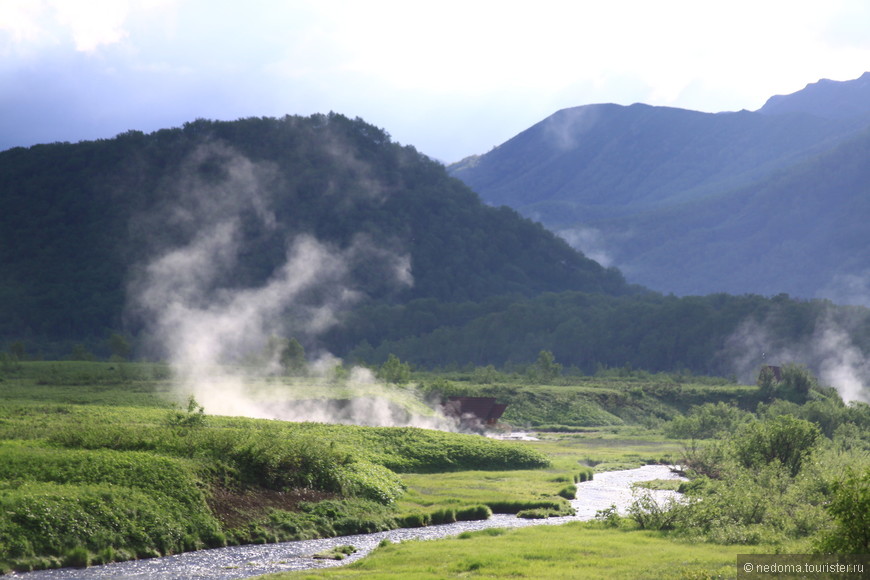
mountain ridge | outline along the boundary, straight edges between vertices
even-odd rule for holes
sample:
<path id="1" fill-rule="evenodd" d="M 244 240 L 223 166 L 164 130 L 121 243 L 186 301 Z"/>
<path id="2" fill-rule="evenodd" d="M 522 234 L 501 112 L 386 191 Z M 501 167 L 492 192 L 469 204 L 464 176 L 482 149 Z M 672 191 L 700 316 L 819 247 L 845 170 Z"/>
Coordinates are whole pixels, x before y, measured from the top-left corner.
<path id="1" fill-rule="evenodd" d="M 829 268 L 827 263 L 810 262 L 809 255 L 792 255 L 795 271 L 784 275 L 777 264 L 749 266 L 784 243 L 804 248 L 804 241 L 786 242 L 799 233 L 785 231 L 781 240 L 766 239 L 763 246 L 751 228 L 733 226 L 740 217 L 760 228 L 749 209 L 752 204 L 721 204 L 722 196 L 751 201 L 753 191 L 772 191 L 770 182 L 783 174 L 801 175 L 806 165 L 831 174 L 829 164 L 817 160 L 851 143 L 861 151 L 861 134 L 870 124 L 861 111 L 870 108 L 870 98 L 863 99 L 870 84 L 870 72 L 853 81 L 812 83 L 802 92 L 770 99 L 764 111 L 708 113 L 645 105 L 590 105 L 560 110 L 484 155 L 449 167 L 452 174 L 469 184 L 488 204 L 507 204 L 564 236 L 581 250 L 621 269 L 631 281 L 662 292 L 705 294 L 721 291 L 772 294 L 786 292 L 807 298 L 838 296 L 828 288 L 833 280 L 812 280 L 796 271 L 833 271 L 846 276 L 845 267 Z M 828 233 L 814 226 L 804 231 L 820 237 L 812 243 L 824 248 L 826 235 L 837 233 L 826 215 L 835 210 L 823 203 L 827 186 L 823 177 L 803 176 L 802 181 L 816 184 L 817 223 L 829 223 Z M 699 254 L 707 254 L 706 261 L 742 280 L 742 285 L 717 286 L 710 278 L 711 265 L 699 263 Z M 819 114 L 820 94 L 833 109 L 852 102 L 858 114 Z M 790 196 L 781 190 L 780 209 L 766 208 L 770 221 L 789 214 Z M 860 181 L 842 183 L 838 186 L 858 197 L 865 191 Z M 737 237 L 725 241 L 715 224 L 728 223 Z M 854 232 L 861 215 L 846 215 L 841 224 Z M 708 218 L 710 227 L 699 227 L 689 208 Z M 861 264 L 855 274 L 870 270 L 870 264 Z M 658 227 L 655 216 L 671 216 Z M 748 261 L 746 256 L 753 251 L 759 256 Z"/>

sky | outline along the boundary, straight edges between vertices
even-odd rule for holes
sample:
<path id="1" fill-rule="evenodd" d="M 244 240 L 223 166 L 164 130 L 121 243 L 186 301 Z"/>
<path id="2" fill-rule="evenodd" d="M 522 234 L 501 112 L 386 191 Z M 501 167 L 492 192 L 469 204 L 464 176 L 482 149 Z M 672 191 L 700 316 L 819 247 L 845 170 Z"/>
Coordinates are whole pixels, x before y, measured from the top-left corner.
<path id="1" fill-rule="evenodd" d="M 870 70 L 870 3 L 863 0 L 616 0 L 572 1 L 396 0 L 0 0 L 0 150 L 39 143 L 107 138 L 128 130 L 154 131 L 201 118 L 227 120 L 334 112 L 362 119 L 386 130 L 393 139 L 446 163 L 486 152 L 562 108 L 605 102 L 627 105 L 637 102 L 712 112 L 759 109 L 771 95 L 792 93 L 819 79 L 851 80 Z"/>

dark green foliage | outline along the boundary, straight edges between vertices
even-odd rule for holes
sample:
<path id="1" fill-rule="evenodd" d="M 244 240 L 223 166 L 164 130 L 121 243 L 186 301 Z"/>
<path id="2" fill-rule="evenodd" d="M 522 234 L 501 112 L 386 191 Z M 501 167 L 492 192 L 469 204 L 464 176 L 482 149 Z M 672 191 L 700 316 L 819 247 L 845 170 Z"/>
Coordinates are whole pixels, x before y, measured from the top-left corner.
<path id="1" fill-rule="evenodd" d="M 832 321 L 845 330 L 861 352 L 870 356 L 870 309 L 837 306 L 823 300 L 805 301 L 782 296 L 771 298 L 750 295 L 730 296 L 723 294 L 684 297 L 666 296 L 650 293 L 621 296 L 570 292 L 526 298 L 508 296 L 476 303 L 447 304 L 434 301 L 415 301 L 403 305 L 362 307 L 350 315 L 325 338 L 333 353 L 350 352 L 350 357 L 372 363 L 385 361 L 390 353 L 418 368 L 435 368 L 471 364 L 477 366 L 493 365 L 504 370 L 533 371 L 542 350 L 551 353 L 557 363 L 588 375 L 605 372 L 613 375 L 637 373 L 632 369 L 683 374 L 683 380 L 693 375 L 729 376 L 743 370 L 734 368 L 734 360 L 746 355 L 746 345 L 735 338 L 747 324 L 765 328 L 771 350 L 787 350 L 790 345 L 809 343 L 819 330 Z M 493 384 L 502 380 L 490 372 L 484 380 Z"/>
<path id="2" fill-rule="evenodd" d="M 594 476 L 594 470 L 588 466 L 587 468 L 583 468 L 576 474 L 574 478 L 576 483 L 588 481 L 592 480 Z"/>
<path id="3" fill-rule="evenodd" d="M 557 495 L 569 500 L 575 499 L 577 494 L 577 486 L 573 484 L 566 486 L 561 489 L 557 492 Z"/>
<path id="4" fill-rule="evenodd" d="M 443 508 L 430 513 L 430 521 L 432 525 L 437 525 L 442 524 L 453 523 L 457 521 L 457 514 L 455 509 L 449 508 Z"/>
<path id="5" fill-rule="evenodd" d="M 552 352 L 544 350 L 539 353 L 536 361 L 533 365 L 529 367 L 529 375 L 535 382 L 542 383 L 549 383 L 556 379 L 562 372 L 562 365 L 556 362 Z"/>
<path id="6" fill-rule="evenodd" d="M 349 498 L 340 500 L 327 500 L 315 503 L 305 502 L 301 503 L 298 511 L 271 510 L 265 517 L 233 529 L 230 533 L 230 539 L 235 543 L 272 543 L 282 541 L 299 540 L 382 531 L 401 526 L 402 522 L 395 519 L 393 511 L 378 503 L 365 500 Z"/>
<path id="7" fill-rule="evenodd" d="M 410 380 L 411 374 L 411 370 L 409 365 L 400 361 L 395 355 L 390 354 L 387 359 L 378 370 L 377 375 L 378 378 L 388 383 L 399 385 L 407 384 Z"/>
<path id="8" fill-rule="evenodd" d="M 689 439 L 706 439 L 719 437 L 733 432 L 742 424 L 752 420 L 751 414 L 736 407 L 720 401 L 716 403 L 706 403 L 692 408 L 687 415 L 682 415 L 675 418 L 666 425 L 664 431 L 667 437 Z"/>
<path id="9" fill-rule="evenodd" d="M 493 513 L 489 506 L 485 505 L 477 505 L 464 508 L 456 509 L 456 517 L 457 521 L 472 521 L 489 519 Z"/>
<path id="10" fill-rule="evenodd" d="M 274 224 L 263 225 L 255 209 L 240 212 L 244 229 L 239 252 L 247 258 L 217 283 L 236 288 L 262 284 L 282 265 L 288 240 L 305 233 L 338 249 L 369 246 L 408 256 L 413 267 L 413 287 L 399 287 L 392 272 L 395 264 L 376 252 L 352 265 L 349 284 L 372 298 L 403 301 L 428 297 L 443 301 L 480 300 L 503 293 L 533 294 L 567 289 L 621 293 L 628 289 L 619 273 L 604 268 L 571 249 L 563 240 L 510 209 L 486 207 L 470 189 L 448 175 L 444 167 L 412 149 L 392 142 L 387 133 L 358 119 L 332 114 L 307 117 L 253 118 L 230 122 L 200 120 L 150 134 L 130 132 L 109 140 L 17 148 L 0 153 L 0 264 L 4 273 L 0 288 L 0 339 L 34 339 L 56 352 L 63 340 L 88 341 L 97 356 L 109 356 L 105 338 L 122 327 L 129 267 L 194 239 L 190 221 L 173 219 L 173 208 L 183 208 L 195 221 L 207 216 L 193 192 L 227 194 L 221 186 L 233 187 L 233 163 L 246 162 Z"/>
<path id="11" fill-rule="evenodd" d="M 342 560 L 348 556 L 356 552 L 356 548 L 350 545 L 344 545 L 338 546 L 326 551 L 317 553 L 311 557 L 315 559 L 319 559 Z"/>
<path id="12" fill-rule="evenodd" d="M 543 517 L 573 515 L 574 511 L 569 501 L 560 497 L 558 498 L 537 500 L 531 501 L 492 501 L 487 503 L 488 507 L 495 513 L 518 514 L 522 512 L 545 513 L 550 515 Z"/>
<path id="13" fill-rule="evenodd" d="M 758 469 L 777 461 L 794 477 L 800 470 L 805 460 L 812 451 L 821 434 L 819 428 L 810 422 L 785 415 L 768 420 L 749 423 L 742 427 L 733 440 L 735 455 L 740 464 L 749 469 Z"/>
<path id="14" fill-rule="evenodd" d="M 832 487 L 832 499 L 826 507 L 827 511 L 834 517 L 835 527 L 825 535 L 819 546 L 820 551 L 831 553 L 843 553 L 866 554 L 870 553 L 870 468 L 865 468 L 863 472 L 848 471 L 843 478 L 835 481 Z"/>
<path id="15" fill-rule="evenodd" d="M 516 512 L 517 518 L 530 519 L 545 519 L 551 517 L 558 517 L 574 515 L 575 511 L 566 500 L 565 504 L 545 505 L 537 507 L 529 507 Z"/>

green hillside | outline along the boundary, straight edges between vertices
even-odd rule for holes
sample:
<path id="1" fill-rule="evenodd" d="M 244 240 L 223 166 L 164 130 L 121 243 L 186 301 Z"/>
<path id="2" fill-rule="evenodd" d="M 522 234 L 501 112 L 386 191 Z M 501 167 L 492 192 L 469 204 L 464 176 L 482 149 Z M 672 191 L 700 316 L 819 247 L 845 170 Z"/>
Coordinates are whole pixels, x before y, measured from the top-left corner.
<path id="1" fill-rule="evenodd" d="M 254 118 L 231 122 L 198 121 L 147 135 L 132 131 L 108 140 L 17 148 L 0 153 L 0 327 L 0 341 L 27 340 L 34 342 L 104 340 L 112 332 L 138 333 L 144 323 L 129 308 L 128 288 L 156 259 L 180 248 L 195 248 L 205 237 L 226 227 L 232 232 L 230 253 L 204 283 L 206 292 L 260 287 L 278 274 L 287 261 L 288 247 L 307 235 L 343 261 L 342 288 L 366 298 L 394 302 L 428 298 L 443 301 L 479 300 L 498 294 L 534 295 L 544 291 L 577 290 L 618 294 L 628 290 L 620 274 L 585 258 L 547 230 L 506 208 L 488 208 L 462 183 L 448 176 L 443 167 L 411 148 L 394 143 L 384 131 L 363 122 L 332 114 L 278 119 Z M 320 304 L 331 299 L 321 287 L 318 295 L 298 298 Z"/>

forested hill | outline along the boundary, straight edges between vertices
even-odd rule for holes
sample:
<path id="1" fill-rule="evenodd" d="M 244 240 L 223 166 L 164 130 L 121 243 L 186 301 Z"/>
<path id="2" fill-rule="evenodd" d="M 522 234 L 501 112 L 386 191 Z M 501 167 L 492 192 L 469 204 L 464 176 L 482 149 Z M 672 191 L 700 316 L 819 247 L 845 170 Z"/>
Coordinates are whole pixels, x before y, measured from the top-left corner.
<path id="1" fill-rule="evenodd" d="M 332 114 L 307 117 L 253 118 L 230 122 L 200 120 L 150 134 L 130 131 L 111 139 L 73 144 L 57 143 L 0 152 L 0 341 L 81 340 L 126 331 L 135 333 L 137 321 L 130 315 L 127 289 L 155 258 L 177 248 L 200 248 L 214 243 L 216 232 L 228 227 L 235 262 L 216 252 L 217 266 L 206 274 L 209 289 L 257 287 L 273 279 L 287 261 L 288 247 L 305 234 L 342 259 L 342 287 L 355 295 L 397 304 L 410 300 L 477 301 L 496 295 L 534 296 L 542 292 L 570 290 L 617 295 L 631 291 L 618 271 L 601 267 L 539 225 L 506 208 L 490 208 L 440 165 L 410 147 L 394 143 L 386 132 L 357 119 Z M 310 267 L 324 269 L 328 265 L 314 262 Z"/>

